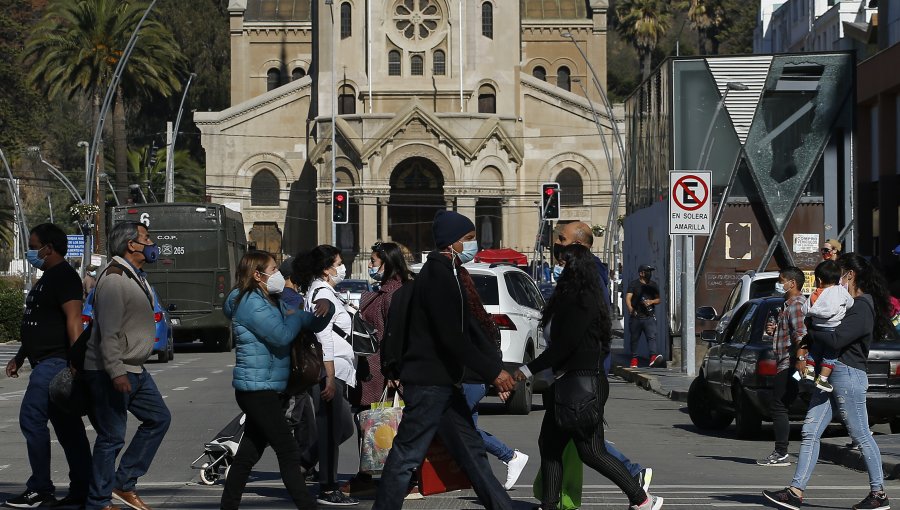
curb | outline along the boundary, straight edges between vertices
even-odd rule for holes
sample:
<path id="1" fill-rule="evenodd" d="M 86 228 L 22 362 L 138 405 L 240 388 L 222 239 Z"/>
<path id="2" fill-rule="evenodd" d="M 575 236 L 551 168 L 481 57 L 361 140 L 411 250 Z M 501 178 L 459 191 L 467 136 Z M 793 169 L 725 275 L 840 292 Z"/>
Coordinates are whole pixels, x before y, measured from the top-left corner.
<path id="1" fill-rule="evenodd" d="M 633 369 L 620 366 L 615 366 L 613 369 L 613 374 L 629 382 L 635 383 L 636 385 L 677 402 L 687 402 L 687 398 L 688 392 L 676 389 L 672 390 L 664 388 L 656 376 L 644 373 L 637 369 Z"/>
<path id="2" fill-rule="evenodd" d="M 851 448 L 842 444 L 829 443 L 824 441 L 820 443 L 820 458 L 844 467 L 858 471 L 863 472 L 867 471 L 865 459 L 862 453 L 859 449 Z M 894 456 L 888 456 L 882 455 L 882 460 L 884 479 L 897 479 L 900 474 L 900 464 Z M 843 438 L 845 442 L 849 438 Z"/>

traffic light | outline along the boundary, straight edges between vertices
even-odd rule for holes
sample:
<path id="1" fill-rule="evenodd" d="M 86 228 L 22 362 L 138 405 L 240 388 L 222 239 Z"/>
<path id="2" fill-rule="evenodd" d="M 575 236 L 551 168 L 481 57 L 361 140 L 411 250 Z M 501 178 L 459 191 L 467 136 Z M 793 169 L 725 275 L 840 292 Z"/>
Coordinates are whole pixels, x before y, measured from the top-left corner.
<path id="1" fill-rule="evenodd" d="M 542 183 L 542 218 L 546 220 L 558 220 L 560 216 L 560 187 L 558 183 L 552 182 L 554 183 Z"/>
<path id="2" fill-rule="evenodd" d="M 349 194 L 347 190 L 333 190 L 332 197 L 332 221 L 336 224 L 344 224 L 348 223 Z"/>

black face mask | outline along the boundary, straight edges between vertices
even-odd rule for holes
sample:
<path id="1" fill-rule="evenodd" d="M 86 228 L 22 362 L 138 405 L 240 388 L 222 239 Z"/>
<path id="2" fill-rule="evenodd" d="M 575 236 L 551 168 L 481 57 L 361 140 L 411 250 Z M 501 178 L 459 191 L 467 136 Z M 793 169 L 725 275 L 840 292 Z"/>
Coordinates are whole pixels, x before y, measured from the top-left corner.
<path id="1" fill-rule="evenodd" d="M 561 259 L 562 251 L 564 247 L 560 244 L 556 243 L 555 245 L 554 243 L 552 250 L 554 259 L 558 261 Z"/>

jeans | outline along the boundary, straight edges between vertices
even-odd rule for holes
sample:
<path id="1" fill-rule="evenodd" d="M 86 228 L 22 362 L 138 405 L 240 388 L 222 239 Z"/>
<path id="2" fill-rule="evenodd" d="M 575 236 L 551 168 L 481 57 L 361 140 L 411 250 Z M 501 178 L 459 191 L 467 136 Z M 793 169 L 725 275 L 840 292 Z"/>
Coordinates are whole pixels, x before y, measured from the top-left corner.
<path id="1" fill-rule="evenodd" d="M 828 393 L 818 390 L 814 391 L 802 430 L 802 441 L 797 466 L 791 485 L 804 491 L 818 460 L 821 436 L 831 421 L 836 407 L 852 439 L 859 444 L 864 458 L 869 476 L 870 487 L 873 492 L 883 490 L 883 471 L 880 451 L 872 435 L 869 425 L 866 404 L 866 395 L 868 384 L 867 374 L 863 371 L 837 362 L 829 379 L 833 387 L 833 393 Z"/>
<path id="2" fill-rule="evenodd" d="M 347 398 L 347 387 L 345 381 L 335 378 L 336 390 L 332 401 L 325 401 L 320 398 L 321 389 L 325 386 L 313 386 L 311 393 L 315 414 L 317 433 L 317 451 L 320 492 L 329 492 L 340 488 L 337 478 L 338 472 L 339 446 L 353 435 L 355 428 L 351 411 Z"/>
<path id="3" fill-rule="evenodd" d="M 771 408 L 775 438 L 775 451 L 782 455 L 786 455 L 788 450 L 790 429 L 789 416 L 789 409 L 797 397 L 799 390 L 798 382 L 792 377 L 793 369 L 789 368 L 778 372 L 773 379 L 773 390 Z"/>
<path id="4" fill-rule="evenodd" d="M 51 441 L 48 421 L 52 423 L 58 440 L 64 451 L 69 467 L 69 496 L 81 499 L 87 497 L 91 462 L 90 446 L 81 417 L 66 413 L 50 401 L 49 388 L 51 380 L 62 370 L 67 370 L 67 361 L 62 358 L 48 358 L 33 366 L 22 402 L 19 415 L 19 423 L 25 440 L 29 462 L 32 473 L 26 484 L 27 489 L 39 492 L 54 492 L 55 488 L 51 478 Z"/>
<path id="5" fill-rule="evenodd" d="M 478 428 L 478 414 L 477 405 L 483 399 L 486 394 L 486 386 L 483 384 L 463 384 L 463 391 L 468 405 L 470 409 L 473 422 L 476 429 L 483 439 L 486 451 L 504 463 L 508 463 L 515 455 L 514 451 L 501 441 L 494 436 L 483 430 Z"/>
<path id="6" fill-rule="evenodd" d="M 93 451 L 92 474 L 86 509 L 100 509 L 110 504 L 112 490 L 134 491 L 138 478 L 146 473 L 170 425 L 171 416 L 153 379 L 145 369 L 140 374 L 126 373 L 132 389 L 129 393 L 120 393 L 113 388 L 111 380 L 105 371 L 84 370 L 84 376 L 91 392 L 92 423 L 97 433 Z M 141 422 L 132 440 L 122 456 L 116 470 L 116 459 L 125 442 L 128 411 Z"/>
<path id="7" fill-rule="evenodd" d="M 285 418 L 281 398 L 275 391 L 236 391 L 235 395 L 238 405 L 247 417 L 244 433 L 230 469 L 225 484 L 220 504 L 220 509 L 229 510 L 238 508 L 252 468 L 259 460 L 267 447 L 271 445 L 276 454 L 282 479 L 296 507 L 311 510 L 316 508 L 316 502 L 308 491 L 300 468 L 301 462 L 301 452 L 297 442 L 294 438 L 290 426 Z"/>
<path id="8" fill-rule="evenodd" d="M 651 358 L 658 353 L 656 338 L 657 328 L 657 323 L 655 315 L 648 317 L 632 317 L 629 325 L 631 357 L 637 357 L 641 333 L 643 332 L 647 342 L 649 353 Z"/>
<path id="9" fill-rule="evenodd" d="M 611 455 L 624 464 L 629 473 L 632 477 L 636 477 L 644 468 L 639 463 L 633 462 L 615 447 L 613 443 L 605 440 L 604 439 L 606 451 Z"/>
<path id="10" fill-rule="evenodd" d="M 513 505 L 509 496 L 491 470 L 484 447 L 484 442 L 476 431 L 462 390 L 454 386 L 429 386 L 404 384 L 405 407 L 402 420 L 384 467 L 373 510 L 400 510 L 408 490 L 411 474 L 422 462 L 435 434 L 439 433 L 442 441 L 469 479 L 478 498 L 487 510 L 511 510 Z"/>

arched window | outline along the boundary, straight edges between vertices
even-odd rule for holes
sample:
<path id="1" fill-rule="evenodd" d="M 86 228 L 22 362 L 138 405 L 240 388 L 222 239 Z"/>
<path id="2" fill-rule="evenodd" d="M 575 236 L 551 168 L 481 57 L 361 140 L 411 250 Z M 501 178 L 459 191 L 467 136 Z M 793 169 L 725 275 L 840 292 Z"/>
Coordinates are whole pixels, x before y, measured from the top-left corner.
<path id="1" fill-rule="evenodd" d="M 356 113 L 356 99 L 354 91 L 349 85 L 343 85 L 339 91 L 338 100 L 338 115 L 351 115 Z"/>
<path id="2" fill-rule="evenodd" d="M 436 50 L 433 55 L 433 74 L 442 76 L 446 74 L 446 56 L 444 50 Z"/>
<path id="3" fill-rule="evenodd" d="M 479 88 L 478 95 L 478 113 L 496 113 L 496 93 L 493 87 L 489 85 L 483 85 Z"/>
<path id="4" fill-rule="evenodd" d="M 349 2 L 343 2 L 340 7 L 340 35 L 342 40 L 350 37 L 352 33 L 352 27 L 351 6 Z"/>
<path id="5" fill-rule="evenodd" d="M 401 76 L 401 59 L 400 52 L 396 50 L 391 50 L 388 54 L 388 72 L 389 76 Z"/>
<path id="6" fill-rule="evenodd" d="M 483 36 L 493 39 L 493 5 L 489 2 L 484 2 L 482 5 L 482 32 Z"/>
<path id="7" fill-rule="evenodd" d="M 533 77 L 537 78 L 543 81 L 546 81 L 546 69 L 541 66 L 537 66 L 533 69 L 532 73 Z"/>
<path id="8" fill-rule="evenodd" d="M 281 71 L 277 68 L 270 68 L 267 73 L 267 91 L 270 91 L 280 86 L 281 84 Z"/>
<path id="9" fill-rule="evenodd" d="M 280 206 L 280 186 L 277 178 L 270 170 L 264 169 L 256 173 L 253 177 L 251 183 L 251 206 Z"/>
<path id="10" fill-rule="evenodd" d="M 557 86 L 565 90 L 570 91 L 571 89 L 570 71 L 568 67 L 562 66 L 558 69 L 557 76 Z"/>
<path id="11" fill-rule="evenodd" d="M 575 170 L 571 168 L 565 168 L 557 175 L 556 182 L 560 185 L 561 203 L 562 206 L 583 206 L 583 182 L 579 173 Z"/>
<path id="12" fill-rule="evenodd" d="M 424 60 L 422 55 L 417 54 L 410 56 L 410 71 L 411 75 L 418 76 L 422 76 L 424 73 Z"/>
<path id="13" fill-rule="evenodd" d="M 295 81 L 303 78 L 306 76 L 306 72 L 304 68 L 300 67 L 297 67 L 293 69 L 291 76 L 292 81 Z"/>

